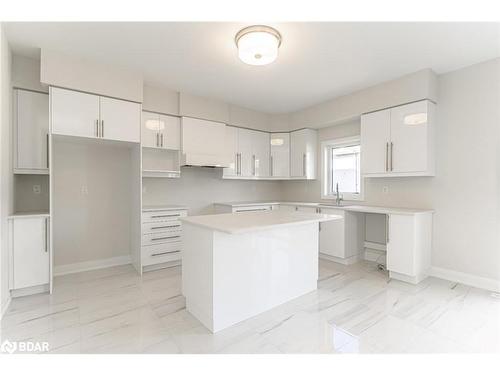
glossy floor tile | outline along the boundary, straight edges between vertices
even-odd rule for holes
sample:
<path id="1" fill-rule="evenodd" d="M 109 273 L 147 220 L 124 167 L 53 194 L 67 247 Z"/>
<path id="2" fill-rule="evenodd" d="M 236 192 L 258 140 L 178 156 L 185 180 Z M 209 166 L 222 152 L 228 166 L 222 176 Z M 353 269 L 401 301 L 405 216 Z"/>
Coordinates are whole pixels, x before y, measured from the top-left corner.
<path id="1" fill-rule="evenodd" d="M 53 295 L 44 294 L 14 299 L 2 321 L 0 341 L 49 342 L 49 353 L 318 353 L 433 353 L 500 352 L 500 298 L 490 292 L 430 277 L 416 286 L 388 279 L 386 273 L 379 271 L 374 263 L 364 262 L 347 266 L 321 260 L 317 290 L 215 334 L 211 333 L 186 311 L 184 298 L 181 293 L 181 267 L 175 267 L 149 272 L 140 277 L 131 266 L 123 266 L 56 277 Z"/>

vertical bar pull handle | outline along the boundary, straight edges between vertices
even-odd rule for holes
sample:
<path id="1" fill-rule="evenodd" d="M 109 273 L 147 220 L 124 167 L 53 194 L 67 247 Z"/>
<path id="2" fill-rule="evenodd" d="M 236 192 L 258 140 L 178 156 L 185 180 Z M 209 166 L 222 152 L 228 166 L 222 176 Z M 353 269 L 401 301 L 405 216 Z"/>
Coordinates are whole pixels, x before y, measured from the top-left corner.
<path id="1" fill-rule="evenodd" d="M 165 146 L 164 145 L 163 138 L 164 140 L 163 135 L 163 133 L 160 134 L 161 143 L 161 147 Z"/>
<path id="2" fill-rule="evenodd" d="M 104 120 L 101 120 L 101 137 L 104 137 Z"/>
<path id="3" fill-rule="evenodd" d="M 386 216 L 386 243 L 389 243 L 390 242 L 389 237 L 389 233 L 390 233 L 389 229 L 390 223 L 390 217 L 388 213 Z"/>
<path id="4" fill-rule="evenodd" d="M 393 171 L 393 142 L 391 142 L 390 145 L 390 170 Z"/>
<path id="5" fill-rule="evenodd" d="M 48 169 L 49 167 L 49 135 L 47 132 L 46 139 L 46 163 Z"/>
<path id="6" fill-rule="evenodd" d="M 99 137 L 100 135 L 99 126 L 99 122 L 98 118 L 95 122 L 96 130 L 96 137 Z"/>
<path id="7" fill-rule="evenodd" d="M 257 175 L 256 174 L 256 156 L 254 155 L 252 155 L 253 161 L 253 176 Z"/>
<path id="8" fill-rule="evenodd" d="M 273 176 L 274 176 L 274 170 L 273 161 L 273 157 L 271 154 L 270 159 L 270 175 Z"/>
<path id="9" fill-rule="evenodd" d="M 305 178 L 306 174 L 306 155 L 304 152 L 303 157 L 303 175 Z"/>
<path id="10" fill-rule="evenodd" d="M 389 167 L 388 166 L 388 156 L 389 148 L 389 144 L 390 143 L 386 142 L 385 155 L 385 171 L 388 171 Z"/>
<path id="11" fill-rule="evenodd" d="M 46 252 L 48 252 L 48 218 L 46 218 L 45 221 L 45 238 L 44 245 L 45 243 L 44 250 Z"/>

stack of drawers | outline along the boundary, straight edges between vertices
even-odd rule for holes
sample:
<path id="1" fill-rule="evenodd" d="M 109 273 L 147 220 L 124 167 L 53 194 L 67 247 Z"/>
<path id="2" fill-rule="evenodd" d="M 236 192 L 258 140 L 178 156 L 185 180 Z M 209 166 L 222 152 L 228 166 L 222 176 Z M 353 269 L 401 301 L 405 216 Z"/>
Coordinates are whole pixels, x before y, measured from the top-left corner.
<path id="1" fill-rule="evenodd" d="M 142 246 L 141 248 L 142 266 L 148 266 L 168 262 L 177 261 L 181 260 L 182 240 L 182 228 L 180 218 L 187 216 L 187 209 L 166 209 L 164 210 L 143 210 L 142 215 Z"/>

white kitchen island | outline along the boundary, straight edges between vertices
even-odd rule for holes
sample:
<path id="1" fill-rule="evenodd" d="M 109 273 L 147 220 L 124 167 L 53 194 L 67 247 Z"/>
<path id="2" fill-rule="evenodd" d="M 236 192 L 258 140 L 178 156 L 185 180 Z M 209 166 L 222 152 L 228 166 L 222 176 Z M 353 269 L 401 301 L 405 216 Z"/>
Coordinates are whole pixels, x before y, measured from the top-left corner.
<path id="1" fill-rule="evenodd" d="M 249 212 L 183 217 L 184 244 L 182 258 L 182 287 L 187 310 L 214 333 L 312 291 L 316 290 L 318 277 L 318 242 L 319 222 L 339 219 L 339 216 L 310 213 L 270 211 L 266 212 Z"/>

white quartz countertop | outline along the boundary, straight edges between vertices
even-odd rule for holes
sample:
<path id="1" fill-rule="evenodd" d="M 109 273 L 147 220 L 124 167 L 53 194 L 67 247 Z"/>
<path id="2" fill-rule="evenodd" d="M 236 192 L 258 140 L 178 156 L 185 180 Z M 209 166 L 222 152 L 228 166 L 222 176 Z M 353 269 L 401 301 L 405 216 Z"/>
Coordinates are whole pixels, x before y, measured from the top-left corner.
<path id="1" fill-rule="evenodd" d="M 46 217 L 50 217 L 50 215 L 48 212 L 44 211 L 34 211 L 32 212 L 18 212 L 8 216 L 9 219 L 23 218 L 27 218 Z"/>
<path id="2" fill-rule="evenodd" d="M 142 212 L 160 211 L 173 210 L 187 210 L 188 208 L 187 206 L 179 205 L 147 205 L 142 207 Z"/>
<path id="3" fill-rule="evenodd" d="M 358 205 L 354 205 L 336 206 L 337 205 L 318 202 L 308 202 L 264 201 L 242 201 L 240 202 L 219 202 L 214 205 L 224 205 L 234 207 L 269 205 L 288 205 L 308 207 L 314 207 L 329 208 L 357 212 L 371 213 L 390 214 L 404 214 L 408 215 L 431 212 L 435 211 L 431 209 L 407 208 Z"/>
<path id="4" fill-rule="evenodd" d="M 190 216 L 179 219 L 183 222 L 230 234 L 237 234 L 270 229 L 277 227 L 321 222 L 341 219 L 341 216 L 335 215 L 321 214 L 298 212 L 285 212 L 277 210 L 276 211 L 254 212 L 245 212 L 195 216 Z"/>

